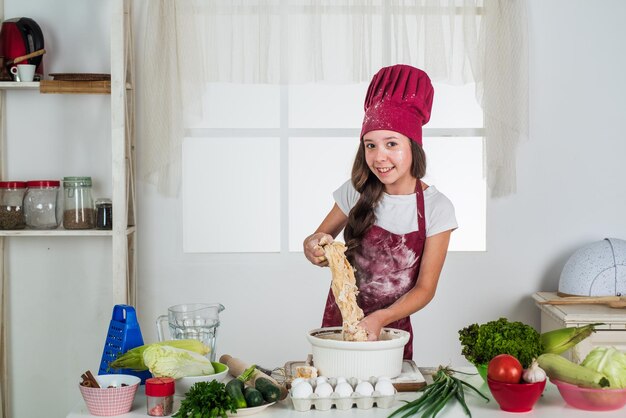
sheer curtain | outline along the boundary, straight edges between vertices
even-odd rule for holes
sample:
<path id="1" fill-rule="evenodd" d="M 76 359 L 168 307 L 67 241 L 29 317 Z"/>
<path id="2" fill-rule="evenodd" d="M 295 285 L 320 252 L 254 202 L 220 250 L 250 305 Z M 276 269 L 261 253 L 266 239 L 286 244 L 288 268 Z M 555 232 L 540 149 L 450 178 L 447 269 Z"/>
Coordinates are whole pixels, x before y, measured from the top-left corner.
<path id="1" fill-rule="evenodd" d="M 488 185 L 492 196 L 504 196 L 515 191 L 515 151 L 518 141 L 527 134 L 527 48 L 526 5 L 523 0 L 152 0 L 145 3 L 143 14 L 146 18 L 144 45 L 139 45 L 138 80 L 146 85 L 139 87 L 141 102 L 139 110 L 140 172 L 143 179 L 157 184 L 159 191 L 166 195 L 176 195 L 180 181 L 180 150 L 187 118 L 200 116 L 200 95 L 206 82 L 268 83 L 279 84 L 319 81 L 343 83 L 367 82 L 379 68 L 397 63 L 407 63 L 423 69 L 436 81 L 458 84 L 476 82 L 476 94 L 485 114 L 485 161 Z"/>

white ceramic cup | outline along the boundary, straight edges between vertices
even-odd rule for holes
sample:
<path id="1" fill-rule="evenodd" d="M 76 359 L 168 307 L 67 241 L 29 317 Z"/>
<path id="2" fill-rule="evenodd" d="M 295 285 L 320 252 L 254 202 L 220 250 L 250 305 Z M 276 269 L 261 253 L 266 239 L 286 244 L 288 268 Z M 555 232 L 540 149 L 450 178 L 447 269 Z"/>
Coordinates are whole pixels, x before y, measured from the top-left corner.
<path id="1" fill-rule="evenodd" d="M 34 77 L 36 66 L 31 64 L 19 64 L 16 66 L 11 67 L 11 73 L 16 76 L 16 81 L 23 82 L 32 82 L 34 79 Z"/>

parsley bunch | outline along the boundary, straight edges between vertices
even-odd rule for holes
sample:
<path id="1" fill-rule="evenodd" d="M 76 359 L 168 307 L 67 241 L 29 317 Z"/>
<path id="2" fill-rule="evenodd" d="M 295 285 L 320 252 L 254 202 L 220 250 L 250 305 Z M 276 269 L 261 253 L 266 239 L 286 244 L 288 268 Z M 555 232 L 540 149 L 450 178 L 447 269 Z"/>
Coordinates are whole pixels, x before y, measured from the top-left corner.
<path id="1" fill-rule="evenodd" d="M 198 382 L 193 385 L 182 402 L 180 408 L 173 416 L 180 418 L 214 418 L 218 417 L 227 418 L 226 411 L 236 412 L 236 403 L 227 394 L 223 383 L 214 380 L 209 382 Z"/>
<path id="2" fill-rule="evenodd" d="M 532 327 L 521 322 L 510 322 L 505 318 L 501 318 L 496 321 L 492 321 L 481 325 L 473 324 L 459 330 L 459 337 L 462 347 L 462 354 L 467 360 L 476 365 L 481 364 L 487 364 L 494 357 L 500 354 L 508 354 L 517 358 L 524 368 L 528 368 L 534 359 L 540 356 L 544 350 L 539 333 Z"/>

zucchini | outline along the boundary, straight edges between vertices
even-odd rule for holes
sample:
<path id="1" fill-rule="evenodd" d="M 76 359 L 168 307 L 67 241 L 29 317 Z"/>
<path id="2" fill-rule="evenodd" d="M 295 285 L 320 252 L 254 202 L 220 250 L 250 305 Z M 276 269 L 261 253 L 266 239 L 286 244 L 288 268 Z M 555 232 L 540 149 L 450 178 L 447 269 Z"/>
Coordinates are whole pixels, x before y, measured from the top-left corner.
<path id="1" fill-rule="evenodd" d="M 587 388 L 600 388 L 609 387 L 610 383 L 605 375 L 594 370 L 574 363 L 557 354 L 545 353 L 538 357 L 537 361 L 539 365 L 546 373 L 548 377 L 567 383 Z"/>
<path id="2" fill-rule="evenodd" d="M 256 379 L 255 383 L 255 387 L 262 395 L 264 400 L 269 403 L 278 401 L 281 393 L 280 389 L 269 380 L 265 378 L 261 377 Z"/>
<path id="3" fill-rule="evenodd" d="M 225 389 L 227 394 L 231 399 L 235 401 L 236 405 L 236 409 L 245 408 L 247 407 L 247 403 L 243 394 L 243 389 L 244 385 L 242 381 L 238 379 L 233 379 L 226 384 Z"/>
<path id="4" fill-rule="evenodd" d="M 260 391 L 252 387 L 246 387 L 244 390 L 244 396 L 248 407 L 256 407 L 261 405 L 264 403 L 264 399 Z"/>

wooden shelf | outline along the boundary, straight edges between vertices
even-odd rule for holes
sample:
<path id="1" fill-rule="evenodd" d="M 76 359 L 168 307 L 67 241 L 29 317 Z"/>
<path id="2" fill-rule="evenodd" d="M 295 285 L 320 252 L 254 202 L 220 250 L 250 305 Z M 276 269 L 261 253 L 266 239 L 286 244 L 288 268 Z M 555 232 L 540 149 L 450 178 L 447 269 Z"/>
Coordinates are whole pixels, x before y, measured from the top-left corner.
<path id="1" fill-rule="evenodd" d="M 53 236 L 113 236 L 113 230 L 97 230 L 93 229 L 87 230 L 68 230 L 61 228 L 57 229 L 51 230 L 31 230 L 27 229 L 19 230 L 0 230 L 0 236 L 5 236 L 16 237 L 23 236 L 30 237 Z M 127 227 L 126 234 L 127 236 L 135 232 L 135 226 Z"/>
<path id="2" fill-rule="evenodd" d="M 40 93 L 45 94 L 111 94 L 111 81 L 69 81 L 47 80 L 42 80 L 40 83 Z"/>

